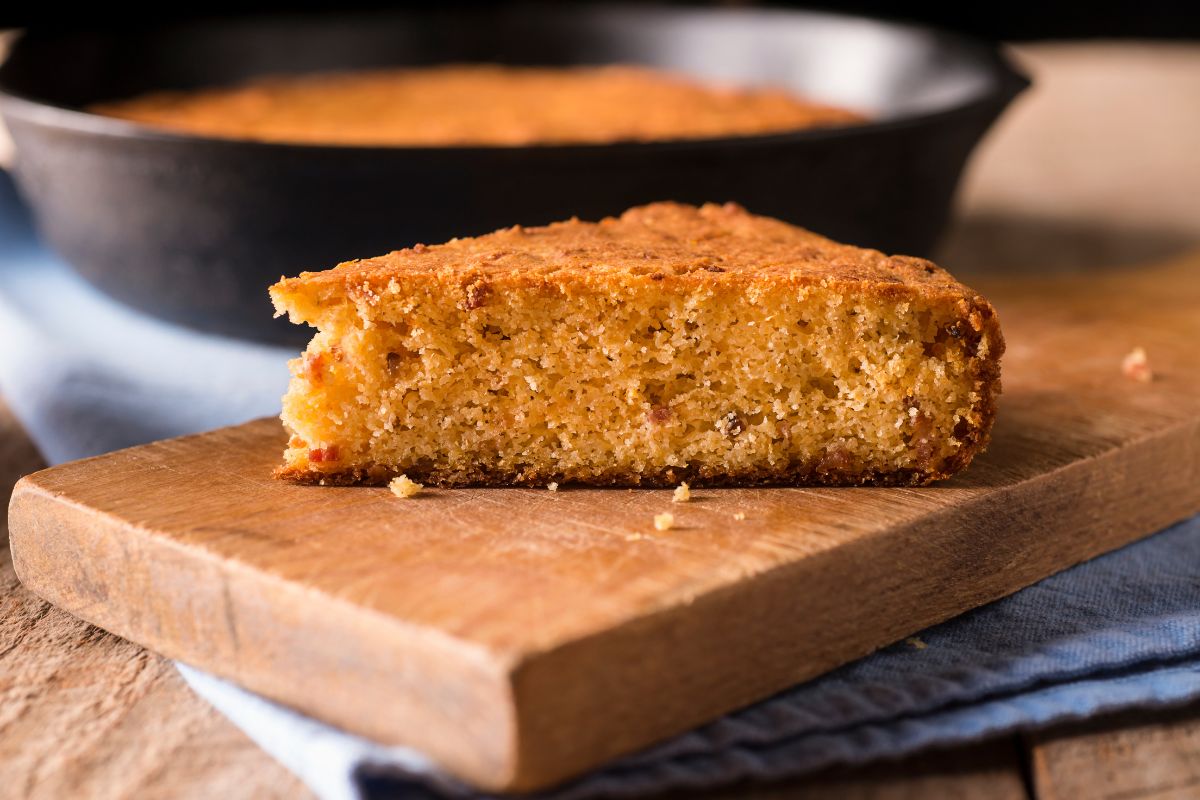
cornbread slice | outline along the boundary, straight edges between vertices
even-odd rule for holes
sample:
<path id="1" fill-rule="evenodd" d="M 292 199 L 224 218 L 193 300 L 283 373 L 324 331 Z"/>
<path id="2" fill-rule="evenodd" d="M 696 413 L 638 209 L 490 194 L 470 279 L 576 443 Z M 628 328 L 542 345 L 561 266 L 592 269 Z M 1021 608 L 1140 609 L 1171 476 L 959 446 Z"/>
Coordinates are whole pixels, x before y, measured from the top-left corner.
<path id="1" fill-rule="evenodd" d="M 681 75 L 635 66 L 513 67 L 494 65 L 450 65 L 267 78 L 228 88 L 153 93 L 90 107 L 90 111 L 185 133 L 262 141 L 359 146 L 496 146 L 685 139 L 777 133 L 816 126 L 857 124 L 866 120 L 858 113 L 805 100 L 780 88 L 709 85 Z"/>
<path id="2" fill-rule="evenodd" d="M 993 419 L 1003 341 L 990 303 L 928 261 L 851 247 L 732 205 L 655 203 L 597 223 L 571 221 L 406 249 L 281 281 L 270 289 L 278 311 L 319 330 L 303 356 L 295 360 L 281 416 L 292 434 L 279 477 L 306 483 L 380 483 L 400 474 L 435 486 L 567 483 L 623 486 L 726 485 L 770 483 L 923 484 L 960 471 L 986 443 Z"/>

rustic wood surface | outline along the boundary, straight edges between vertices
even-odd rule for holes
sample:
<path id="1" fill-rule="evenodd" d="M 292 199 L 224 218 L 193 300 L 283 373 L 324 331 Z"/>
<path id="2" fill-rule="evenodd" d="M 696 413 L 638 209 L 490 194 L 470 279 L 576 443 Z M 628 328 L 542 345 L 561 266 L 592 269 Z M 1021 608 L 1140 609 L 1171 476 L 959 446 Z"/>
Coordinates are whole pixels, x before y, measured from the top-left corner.
<path id="1" fill-rule="evenodd" d="M 972 167 L 964 194 L 965 215 L 948 239 L 943 261 L 956 271 L 1002 266 L 1015 271 L 1067 270 L 1127 264 L 1161 258 L 1200 240 L 1200 218 L 1191 199 L 1200 194 L 1200 175 L 1190 164 L 1198 131 L 1194 99 L 1200 91 L 1200 48 L 1192 46 L 1042 45 L 1021 50 L 1040 84 L 1005 119 Z M 282 770 L 184 688 L 168 668 L 160 676 L 174 691 L 138 696 L 119 690 L 137 658 L 159 659 L 97 631 L 41 604 L 4 578 L 0 619 L 0 796 L 60 796 L 65 788 L 82 797 L 173 796 L 298 796 L 303 790 Z M 975 757 L 970 749 L 928 755 L 896 765 L 856 770 L 761 790 L 760 797 L 895 797 L 942 796 L 996 796 L 996 786 L 1023 787 L 1041 797 L 1193 797 L 1200 707 L 1167 714 L 1144 713 L 1068 729 L 1021 742 L 1015 758 L 995 759 L 979 769 L 963 767 Z M 64 663 L 78 659 L 87 663 L 94 697 L 111 697 L 117 705 L 141 702 L 140 722 L 120 737 L 97 736 L 80 722 L 77 704 L 95 708 L 74 683 L 39 679 L 40 662 Z M 7 623 L 28 607 L 48 625 L 57 618 L 91 635 L 24 636 L 25 625 Z M 0 413 L 0 467 L 23 473 L 37 465 L 20 457 L 9 461 L 14 430 Z M 220 743 L 220 756 L 206 758 L 154 744 L 180 740 L 182 730 L 196 745 Z M 13 697 L 25 698 L 24 708 L 42 707 L 37 730 L 12 723 Z M 115 779 L 108 762 L 152 779 L 144 784 Z M 211 727 L 197 733 L 194 720 L 208 713 Z M 241 778 L 230 779 L 229 763 L 242 764 Z"/>
<path id="2" fill-rule="evenodd" d="M 161 798 L 184 797 L 292 797 L 304 791 L 298 781 L 280 765 L 268 759 L 219 713 L 199 700 L 188 689 L 171 662 L 64 613 L 18 587 L 7 553 L 0 558 L 0 797 L 59 798 L 75 796 Z"/>
<path id="3" fill-rule="evenodd" d="M 22 429 L 6 404 L 0 398 L 0 497 L 7 499 L 14 484 L 23 476 L 46 466 L 36 447 Z M 8 541 L 7 530 L 7 514 L 0 514 L 0 549 L 6 550 Z"/>
<path id="4" fill-rule="evenodd" d="M 1090 272 L 1163 260 L 1200 244 L 1200 148 L 1195 147 L 1200 125 L 1200 45 L 1161 43 L 1042 44 L 1016 48 L 1016 57 L 1034 78 L 1034 86 L 1018 99 L 984 141 L 968 168 L 961 196 L 959 220 L 950 229 L 938 261 L 955 273 L 1007 271 L 1016 274 L 1041 274 L 1048 270 Z"/>
<path id="5" fill-rule="evenodd" d="M 72 796 L 101 798 L 302 797 L 307 791 L 287 770 L 266 756 L 231 723 L 192 693 L 170 661 L 54 608 L 19 585 L 6 547 L 0 547 L 0 798 L 58 798 Z M 16 478 L 45 464 L 6 406 L 0 400 L 0 496 L 7 496 Z M 6 517 L 0 516 L 0 542 L 6 538 Z"/>
<path id="6" fill-rule="evenodd" d="M 1039 797 L 1045 800 L 1070 800 L 1087 797 L 1103 800 L 1178 800 L 1200 797 L 1200 703 L 1185 708 L 1148 715 L 1144 713 L 1124 713 L 1105 720 L 1067 726 L 1032 736 L 1032 778 Z"/>

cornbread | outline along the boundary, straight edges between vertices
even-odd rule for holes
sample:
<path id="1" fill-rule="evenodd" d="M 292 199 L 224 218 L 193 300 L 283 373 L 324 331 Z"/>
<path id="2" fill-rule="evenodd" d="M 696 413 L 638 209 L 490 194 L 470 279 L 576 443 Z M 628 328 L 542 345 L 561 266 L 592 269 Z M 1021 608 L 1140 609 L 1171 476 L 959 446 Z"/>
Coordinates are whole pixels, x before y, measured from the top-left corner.
<path id="1" fill-rule="evenodd" d="M 655 203 L 597 223 L 571 221 L 410 248 L 281 281 L 270 289 L 277 310 L 318 330 L 303 356 L 295 360 L 281 418 L 292 433 L 279 476 L 304 483 L 379 483 L 401 474 L 436 485 L 545 485 L 555 482 L 632 486 L 783 484 L 923 484 L 961 470 L 986 443 L 993 420 L 1003 342 L 994 311 L 986 300 L 928 261 L 846 246 L 780 221 L 751 214 L 735 205 Z"/>
<path id="2" fill-rule="evenodd" d="M 1153 374 L 1146 351 L 1141 347 L 1136 347 L 1122 359 L 1122 373 L 1128 379 L 1149 384 L 1153 379 Z"/>
<path id="3" fill-rule="evenodd" d="M 423 489 L 423 485 L 410 480 L 406 475 L 400 475 L 389 482 L 388 486 L 392 493 L 398 497 L 403 498 L 408 498 L 417 495 Z"/>
<path id="4" fill-rule="evenodd" d="M 489 65 L 446 66 L 268 78 L 231 88 L 153 93 L 90 107 L 90 111 L 180 132 L 208 136 L 277 142 L 363 146 L 522 145 L 684 139 L 774 133 L 816 126 L 859 123 L 864 117 L 852 112 L 807 101 L 781 89 L 728 87 L 704 84 L 678 75 L 632 66 L 556 68 L 526 68 Z"/>

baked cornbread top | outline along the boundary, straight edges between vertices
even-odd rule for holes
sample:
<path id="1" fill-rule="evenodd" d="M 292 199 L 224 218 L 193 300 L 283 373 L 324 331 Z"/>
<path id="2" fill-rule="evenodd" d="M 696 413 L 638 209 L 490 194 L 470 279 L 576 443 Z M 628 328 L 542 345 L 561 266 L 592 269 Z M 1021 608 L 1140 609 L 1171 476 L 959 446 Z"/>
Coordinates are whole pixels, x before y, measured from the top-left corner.
<path id="1" fill-rule="evenodd" d="M 865 120 L 862 116 L 846 110 L 808 102 L 782 89 L 725 87 L 700 83 L 678 75 L 637 67 L 516 68 L 493 65 L 454 65 L 261 79 L 239 87 L 177 92 L 159 92 L 90 107 L 94 112 L 191 134 L 276 142 L 365 146 L 498 146 L 687 139 L 771 133 L 822 125 L 854 124 Z"/>
<path id="2" fill-rule="evenodd" d="M 410 285 L 423 281 L 469 284 L 479 280 L 491 286 L 584 283 L 614 285 L 629 281 L 702 282 L 785 281 L 793 285 L 851 281 L 937 293 L 951 292 L 974 296 L 973 292 L 929 261 L 841 244 L 796 226 L 775 219 L 751 214 L 736 204 L 693 206 L 671 202 L 660 202 L 631 209 L 619 216 L 592 223 L 574 219 L 541 227 L 513 227 L 475 238 L 455 239 L 440 245 L 419 245 L 380 256 L 342 263 L 333 269 L 282 280 L 271 289 L 276 299 L 301 293 L 320 298 L 343 292 L 382 294 L 391 285 Z"/>

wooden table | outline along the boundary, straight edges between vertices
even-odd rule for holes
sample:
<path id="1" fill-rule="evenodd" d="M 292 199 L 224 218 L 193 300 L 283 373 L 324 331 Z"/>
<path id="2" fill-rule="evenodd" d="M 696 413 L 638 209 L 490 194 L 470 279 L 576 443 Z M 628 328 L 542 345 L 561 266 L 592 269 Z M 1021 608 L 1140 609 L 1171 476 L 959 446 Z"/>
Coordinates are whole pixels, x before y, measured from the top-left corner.
<path id="1" fill-rule="evenodd" d="M 999 266 L 1014 272 L 1129 267 L 1200 246 L 1200 103 L 1200 47 L 1181 45 L 1033 45 L 1017 51 L 1038 82 L 985 143 L 967 177 L 960 220 L 947 238 L 941 260 L 960 274 Z M 304 797 L 309 793 L 299 782 L 186 687 L 169 661 L 66 615 L 22 590 L 13 576 L 0 523 L 0 798 Z M 826 773 L 803 781 L 712 792 L 709 798 L 899 798 L 903 797 L 1042 798 L 1182 798 L 1200 795 L 1200 705 L 1167 711 L 1131 713 L 919 756 L 900 762 Z M 0 402 L 0 491 L 5 496 L 17 477 L 41 466 L 41 459 L 5 406 Z"/>

